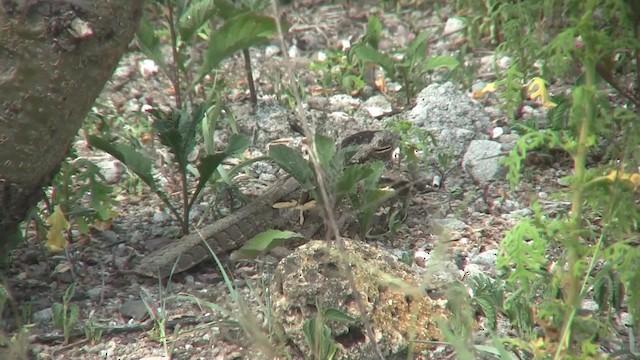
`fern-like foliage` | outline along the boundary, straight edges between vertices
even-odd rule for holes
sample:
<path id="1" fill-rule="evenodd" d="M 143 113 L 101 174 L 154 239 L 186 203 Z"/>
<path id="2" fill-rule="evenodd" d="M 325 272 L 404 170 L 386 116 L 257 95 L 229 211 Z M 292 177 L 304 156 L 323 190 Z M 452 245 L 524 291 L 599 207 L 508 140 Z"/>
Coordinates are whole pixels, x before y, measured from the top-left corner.
<path id="1" fill-rule="evenodd" d="M 507 179 L 512 186 L 517 185 L 520 181 L 520 177 L 523 160 L 527 158 L 527 154 L 533 150 L 542 149 L 551 149 L 561 147 L 563 143 L 560 134 L 554 131 L 532 131 L 522 136 L 517 142 L 516 145 L 503 160 L 503 163 L 508 169 Z"/>
<path id="2" fill-rule="evenodd" d="M 503 283 L 501 280 L 495 280 L 483 274 L 476 275 L 469 282 L 469 286 L 473 294 L 473 304 L 475 308 L 483 313 L 487 319 L 487 324 L 492 331 L 496 331 L 498 314 L 502 311 L 504 294 Z"/>

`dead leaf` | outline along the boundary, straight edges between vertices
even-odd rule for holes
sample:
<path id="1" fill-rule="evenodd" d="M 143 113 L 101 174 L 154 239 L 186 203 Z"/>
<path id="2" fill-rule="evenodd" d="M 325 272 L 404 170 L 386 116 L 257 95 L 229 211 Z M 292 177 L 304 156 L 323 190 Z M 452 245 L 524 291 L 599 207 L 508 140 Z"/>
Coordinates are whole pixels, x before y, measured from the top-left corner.
<path id="1" fill-rule="evenodd" d="M 290 201 L 277 202 L 272 205 L 272 207 L 275 209 L 284 209 L 295 208 L 297 205 L 298 207 L 298 201 L 294 200 L 292 200 Z"/>
<path id="2" fill-rule="evenodd" d="M 49 229 L 47 233 L 46 247 L 50 252 L 55 253 L 63 251 L 67 244 L 67 241 L 64 236 L 64 232 L 70 228 L 70 225 L 65 216 L 59 204 L 55 209 L 55 210 L 47 219 L 47 224 L 50 225 Z"/>
<path id="3" fill-rule="evenodd" d="M 488 93 L 492 93 L 496 92 L 497 88 L 495 82 L 493 82 L 488 84 L 481 89 L 473 92 L 472 94 L 472 98 L 474 99 L 478 99 Z"/>
<path id="4" fill-rule="evenodd" d="M 54 273 L 61 274 L 68 272 L 70 269 L 70 267 L 68 263 L 64 262 L 62 262 L 55 267 Z"/>
<path id="5" fill-rule="evenodd" d="M 553 108 L 557 106 L 556 104 L 550 101 L 548 91 L 546 87 L 546 83 L 543 78 L 538 77 L 534 77 L 528 84 L 527 89 L 528 99 L 537 102 L 542 106 L 547 109 Z"/>

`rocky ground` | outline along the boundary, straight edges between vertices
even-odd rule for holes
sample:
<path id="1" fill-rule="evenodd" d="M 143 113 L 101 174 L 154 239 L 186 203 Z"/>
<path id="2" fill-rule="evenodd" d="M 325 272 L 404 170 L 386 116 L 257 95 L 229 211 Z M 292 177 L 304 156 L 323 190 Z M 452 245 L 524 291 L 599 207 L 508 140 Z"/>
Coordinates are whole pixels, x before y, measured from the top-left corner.
<path id="1" fill-rule="evenodd" d="M 560 180 L 570 169 L 568 159 L 562 157 L 526 168 L 522 185 L 512 191 L 506 182 L 499 157 L 511 149 L 519 137 L 510 128 L 505 114 L 491 94 L 475 100 L 472 92 L 491 80 L 493 65 L 490 48 L 466 54 L 466 67 L 475 73 L 472 83 L 447 82 L 444 74 L 434 74 L 430 84 L 406 105 L 398 84 L 388 83 L 385 95 L 370 86 L 357 96 L 330 91 L 318 91 L 318 74 L 309 70 L 309 61 L 362 35 L 369 14 L 378 13 L 384 26 L 383 49 L 403 48 L 416 31 L 429 31 L 434 39 L 429 51 L 433 54 L 458 54 L 465 40 L 461 33 L 448 34 L 456 24 L 451 8 L 428 9 L 408 8 L 386 13 L 371 5 L 331 5 L 299 3 L 286 9 L 293 24 L 290 32 L 292 63 L 302 88 L 308 91 L 305 110 L 318 130 L 336 138 L 364 129 L 381 129 L 388 123 L 405 120 L 432 133 L 438 142 L 432 152 L 450 157 L 448 162 L 426 158 L 420 175 L 430 180 L 439 175 L 443 181 L 438 188 L 412 192 L 408 216 L 393 237 L 386 236 L 367 243 L 392 254 L 395 259 L 411 262 L 410 273 L 421 281 L 464 277 L 479 273 L 493 275 L 501 237 L 520 217 L 530 215 L 529 200 L 535 195 L 550 212 L 564 212 L 569 204 L 551 199 L 551 194 L 563 189 Z M 176 236 L 177 228 L 159 200 L 145 189 L 140 193 L 129 192 L 131 181 L 119 163 L 103 153 L 91 151 L 82 135 L 76 144 L 79 153 L 98 163 L 119 192 L 118 215 L 111 228 L 92 232 L 91 237 L 76 236 L 70 255 L 72 263 L 63 255 L 45 256 L 36 240 L 28 241 L 13 253 L 14 265 L 8 274 L 8 284 L 20 307 L 15 316 L 30 320 L 30 356 L 39 359 L 166 359 L 167 349 L 150 328 L 136 327 L 151 324 L 141 296 L 165 313 L 169 324 L 182 323 L 178 329 L 167 328 L 167 347 L 173 350 L 173 359 L 242 359 L 269 358 L 259 337 L 249 340 L 235 323 L 248 308 L 259 326 L 265 326 L 269 307 L 267 290 L 280 257 L 276 253 L 254 261 L 232 263 L 222 259 L 238 293 L 230 292 L 214 262 L 207 262 L 173 277 L 169 283 L 125 273 L 137 259 Z M 228 96 L 241 133 L 252 135 L 254 153 L 265 152 L 266 143 L 283 138 L 299 138 L 288 125 L 298 120 L 294 112 L 279 103 L 275 94 L 282 91 L 283 61 L 275 45 L 255 48 L 251 50 L 260 97 L 257 111 L 250 112 L 240 56 L 225 63 L 226 82 L 240 84 Z M 94 109 L 103 119 L 126 118 L 132 135 L 145 116 L 140 110 L 146 105 L 168 105 L 172 102 L 168 81 L 161 74 L 142 72 L 144 56 L 133 48 L 124 58 Z M 117 329 L 93 342 L 74 338 L 70 344 L 63 344 L 51 320 L 53 302 L 59 302 L 73 279 L 78 283 L 74 303 L 80 307 L 80 324 L 92 323 Z M 250 192 L 282 175 L 272 164 L 256 164 L 237 185 Z M 222 214 L 207 211 L 214 198 L 209 190 L 194 212 L 194 221 L 208 222 Z M 442 346 L 415 358 L 453 358 L 450 348 Z M 540 108 L 525 107 L 524 118 L 542 114 Z M 223 143 L 228 134 L 221 130 L 219 140 Z M 379 116 L 397 110 L 395 115 Z"/>

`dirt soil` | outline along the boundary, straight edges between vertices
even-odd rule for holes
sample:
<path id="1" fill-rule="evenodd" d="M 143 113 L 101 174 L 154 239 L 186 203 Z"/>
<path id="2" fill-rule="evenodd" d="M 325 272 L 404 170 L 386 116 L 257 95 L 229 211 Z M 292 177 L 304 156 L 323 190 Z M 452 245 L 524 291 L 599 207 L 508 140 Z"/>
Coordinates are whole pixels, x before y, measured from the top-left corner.
<path id="1" fill-rule="evenodd" d="M 29 335 L 29 358 L 41 359 L 166 359 L 167 351 L 173 350 L 173 359 L 257 359 L 266 357 L 258 353 L 259 345 L 251 342 L 234 326 L 233 317 L 216 310 L 215 304 L 233 314 L 239 310 L 234 295 L 242 298 L 261 322 L 265 315 L 259 310 L 265 308 L 265 282 L 277 263 L 277 257 L 268 256 L 258 261 L 231 263 L 222 258 L 237 289 L 237 294 L 231 295 L 214 263 L 207 262 L 163 282 L 126 273 L 136 258 L 177 236 L 177 227 L 159 200 L 125 173 L 114 187 L 119 193 L 118 216 L 111 227 L 83 236 L 74 230 L 73 246 L 68 255 L 47 255 L 34 235 L 13 253 L 13 266 L 8 273 L 8 285 L 18 305 L 17 319 L 30 319 Z M 461 168 L 454 169 L 437 191 L 412 193 L 409 215 L 393 239 L 384 238 L 374 242 L 399 257 L 433 251 L 439 240 L 429 220 L 450 218 L 461 219 L 465 226 L 448 239 L 447 252 L 462 263 L 471 256 L 497 249 L 504 234 L 517 220 L 505 215 L 510 202 L 527 205 L 532 195 L 551 194 L 562 189 L 557 180 L 567 174 L 570 165 L 567 158 L 560 157 L 549 162 L 530 165 L 520 186 L 513 192 L 503 180 L 476 185 Z M 346 40 L 353 42 L 362 35 L 370 14 L 379 14 L 384 27 L 383 49 L 402 48 L 418 30 L 429 31 L 435 39 L 441 36 L 447 19 L 454 15 L 449 5 L 436 9 L 408 6 L 392 11 L 384 11 L 370 4 L 330 5 L 307 0 L 298 2 L 286 8 L 288 20 L 293 24 L 289 40 L 297 45 L 301 55 L 293 61 L 301 87 L 310 94 L 317 93 L 319 78 L 308 69 L 310 59 L 324 49 L 336 49 Z M 146 121 L 139 111 L 143 105 L 166 106 L 173 104 L 169 81 L 161 74 L 143 74 L 139 69 L 144 56 L 132 46 L 97 103 L 91 118 L 114 119 L 120 117 L 129 125 L 120 136 L 143 139 L 148 136 L 137 123 Z M 84 334 L 72 338 L 69 344 L 64 344 L 59 332 L 50 321 L 52 303 L 61 301 L 67 288 L 75 279 L 77 286 L 73 301 L 80 309 L 79 324 L 92 323 L 110 327 L 114 330 L 93 342 L 84 339 Z M 283 66 L 280 55 L 266 57 L 264 46 L 253 49 L 256 80 L 260 97 L 259 109 L 267 109 L 277 102 L 273 95 L 282 90 Z M 255 137 L 256 126 L 250 122 L 248 98 L 242 57 L 236 56 L 224 64 L 224 81 L 234 85 L 227 95 L 241 130 Z M 168 341 L 163 345 L 141 301 L 141 295 L 167 317 L 167 324 L 180 326 L 167 328 Z M 433 43 L 432 53 L 454 53 L 461 45 L 456 37 L 444 37 Z M 90 151 L 82 134 L 75 145 L 80 155 L 109 164 L 110 158 L 103 153 Z M 204 214 L 207 204 L 214 202 L 214 195 L 208 189 L 195 217 L 205 223 L 228 212 Z M 490 111 L 493 125 L 506 126 L 507 120 L 492 98 L 480 100 Z M 466 61 L 477 63 L 494 49 L 489 48 L 468 53 Z M 404 106 L 403 94 L 389 88 L 389 97 L 397 108 Z M 542 203 L 550 209 L 565 210 L 566 204 L 550 200 Z M 419 358 L 454 358 L 450 351 L 445 351 L 437 355 L 423 355 Z M 241 188 L 249 191 L 258 181 L 248 178 Z M 358 96 L 363 100 L 378 92 L 370 88 Z M 269 133 L 271 139 L 296 135 L 288 130 L 287 134 Z M 222 205 L 237 206 L 237 202 L 222 200 Z M 118 165 L 111 163 L 113 170 L 118 172 Z M 136 193 L 125 189 L 142 189 Z M 283 125 L 274 123 L 272 130 Z M 485 81 L 492 77 L 484 73 Z"/>

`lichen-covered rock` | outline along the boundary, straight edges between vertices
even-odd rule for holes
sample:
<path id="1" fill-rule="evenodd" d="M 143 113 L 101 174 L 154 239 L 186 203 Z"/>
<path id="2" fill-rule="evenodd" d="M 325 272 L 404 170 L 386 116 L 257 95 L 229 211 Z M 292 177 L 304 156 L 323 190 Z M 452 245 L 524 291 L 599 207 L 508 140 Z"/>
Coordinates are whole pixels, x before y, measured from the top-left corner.
<path id="1" fill-rule="evenodd" d="M 281 261 L 276 270 L 271 287 L 271 296 L 275 318 L 283 325 L 286 335 L 299 350 L 306 355 L 311 354 L 303 333 L 303 323 L 316 316 L 319 309 L 335 308 L 347 313 L 357 320 L 353 323 L 325 321 L 331 330 L 331 336 L 338 346 L 337 359 L 366 359 L 375 358 L 353 292 L 334 246 L 324 241 L 311 241 Z M 418 277 L 404 264 L 397 261 L 387 252 L 361 242 L 345 239 L 346 253 L 351 271 L 354 275 L 357 289 L 362 299 L 375 334 L 377 345 L 386 359 L 401 358 L 406 355 L 410 342 L 414 340 L 413 351 L 420 351 L 429 346 L 426 342 L 441 340 L 441 334 L 436 324 L 437 320 L 447 317 L 447 312 L 442 305 L 428 297 L 420 288 Z"/>

